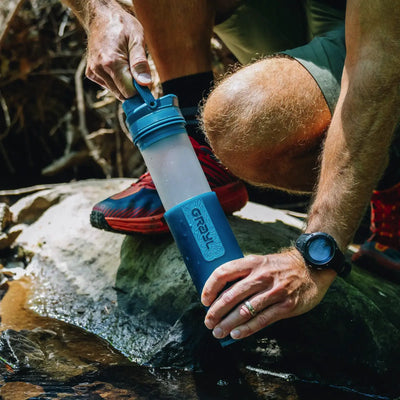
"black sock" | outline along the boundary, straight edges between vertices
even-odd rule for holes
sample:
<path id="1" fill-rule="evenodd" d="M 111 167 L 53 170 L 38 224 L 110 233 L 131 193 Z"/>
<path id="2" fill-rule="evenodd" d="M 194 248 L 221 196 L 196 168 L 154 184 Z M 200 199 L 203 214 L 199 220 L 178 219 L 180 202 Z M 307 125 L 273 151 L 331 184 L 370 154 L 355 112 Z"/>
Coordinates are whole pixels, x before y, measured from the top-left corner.
<path id="1" fill-rule="evenodd" d="M 162 83 L 163 94 L 175 94 L 178 98 L 181 111 L 187 122 L 186 128 L 189 135 L 201 145 L 208 145 L 206 138 L 199 126 L 198 118 L 199 106 L 202 100 L 207 97 L 213 84 L 213 75 L 212 71 L 190 75 L 174 79 Z"/>

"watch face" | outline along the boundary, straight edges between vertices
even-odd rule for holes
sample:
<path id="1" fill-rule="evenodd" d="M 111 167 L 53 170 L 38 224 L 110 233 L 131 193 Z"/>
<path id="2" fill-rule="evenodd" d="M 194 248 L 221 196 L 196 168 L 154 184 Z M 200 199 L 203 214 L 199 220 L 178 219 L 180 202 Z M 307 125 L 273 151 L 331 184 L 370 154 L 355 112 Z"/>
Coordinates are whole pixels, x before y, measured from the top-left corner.
<path id="1" fill-rule="evenodd" d="M 306 249 L 307 255 L 313 263 L 322 265 L 327 263 L 332 260 L 332 258 L 334 255 L 334 244 L 328 237 L 324 236 L 319 236 L 311 237 L 307 243 L 307 247 Z"/>

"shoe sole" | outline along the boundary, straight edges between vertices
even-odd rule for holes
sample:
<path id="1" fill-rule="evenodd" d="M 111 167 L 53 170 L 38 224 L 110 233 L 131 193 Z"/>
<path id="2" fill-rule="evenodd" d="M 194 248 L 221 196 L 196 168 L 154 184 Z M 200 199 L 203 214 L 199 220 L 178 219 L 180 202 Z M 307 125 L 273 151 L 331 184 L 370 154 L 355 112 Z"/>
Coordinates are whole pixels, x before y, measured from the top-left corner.
<path id="1" fill-rule="evenodd" d="M 169 232 L 168 226 L 162 215 L 140 218 L 121 218 L 105 217 L 100 211 L 92 211 L 90 215 L 90 222 L 93 227 L 100 229 L 117 233 L 128 234 L 134 233 L 149 234 L 160 234 Z M 248 195 L 246 187 L 242 182 L 238 181 L 212 190 L 217 194 L 217 196 L 225 213 L 230 214 L 243 208 L 248 200 Z"/>
<path id="2" fill-rule="evenodd" d="M 100 211 L 92 211 L 90 215 L 90 222 L 93 227 L 100 229 L 123 234 L 137 233 L 148 234 L 165 233 L 169 231 L 169 229 L 163 217 L 164 215 L 151 217 L 130 219 L 124 218 L 119 218 L 105 217 Z"/>

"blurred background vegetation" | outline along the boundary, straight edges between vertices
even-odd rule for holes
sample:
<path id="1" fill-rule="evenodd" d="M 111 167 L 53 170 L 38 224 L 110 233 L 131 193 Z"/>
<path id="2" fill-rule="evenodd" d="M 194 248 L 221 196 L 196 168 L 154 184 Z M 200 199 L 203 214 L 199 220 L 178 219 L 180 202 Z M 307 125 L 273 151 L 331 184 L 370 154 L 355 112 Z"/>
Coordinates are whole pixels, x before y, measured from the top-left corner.
<path id="1" fill-rule="evenodd" d="M 2 0 L 0 7 L 0 190 L 16 188 L 47 183 L 64 182 L 89 178 L 123 177 L 138 177 L 145 169 L 140 155 L 133 145 L 125 126 L 121 103 L 108 92 L 84 77 L 86 35 L 70 10 L 57 0 Z M 213 47 L 216 74 L 223 73 L 226 64 L 233 60 L 218 39 L 213 38 Z M 156 72 L 153 67 L 155 82 L 154 93 L 160 92 Z"/>
<path id="2" fill-rule="evenodd" d="M 0 189 L 14 188 L 42 183 L 59 182 L 95 177 L 138 176 L 144 169 L 140 156 L 135 150 L 125 131 L 120 103 L 106 91 L 84 77 L 86 35 L 69 9 L 56 0 L 6 0 L 0 7 Z"/>

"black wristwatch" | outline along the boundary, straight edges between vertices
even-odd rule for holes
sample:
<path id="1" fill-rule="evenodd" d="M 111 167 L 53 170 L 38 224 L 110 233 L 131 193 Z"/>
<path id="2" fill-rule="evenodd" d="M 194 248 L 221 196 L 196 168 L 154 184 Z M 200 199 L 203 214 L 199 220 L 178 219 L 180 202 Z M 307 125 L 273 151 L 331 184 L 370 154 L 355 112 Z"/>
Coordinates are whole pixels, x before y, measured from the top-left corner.
<path id="1" fill-rule="evenodd" d="M 334 238 L 327 233 L 319 232 L 313 233 L 304 233 L 299 236 L 295 243 L 295 247 L 302 255 L 307 265 L 311 268 L 319 270 L 332 269 L 336 271 L 338 275 L 343 277 L 348 275 L 351 269 L 350 264 L 346 263 L 345 260 L 344 254 L 340 251 Z"/>

